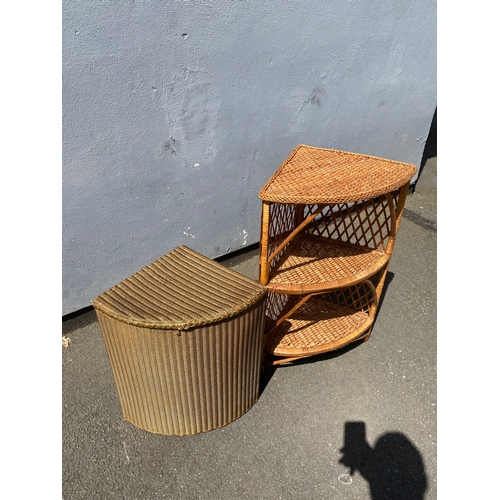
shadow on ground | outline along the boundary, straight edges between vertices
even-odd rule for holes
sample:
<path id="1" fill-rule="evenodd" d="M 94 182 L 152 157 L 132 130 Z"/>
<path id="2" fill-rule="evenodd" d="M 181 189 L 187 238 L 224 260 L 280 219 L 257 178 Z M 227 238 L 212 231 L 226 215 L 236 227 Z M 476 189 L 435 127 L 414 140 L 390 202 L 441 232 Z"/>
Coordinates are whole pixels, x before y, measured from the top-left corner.
<path id="1" fill-rule="evenodd" d="M 408 438 L 400 432 L 388 432 L 380 437 L 373 448 L 366 442 L 366 422 L 358 422 L 345 422 L 344 433 L 344 446 L 340 451 L 344 454 L 339 462 L 349 468 L 351 476 L 357 470 L 369 484 L 372 500 L 423 500 L 427 485 L 427 480 L 423 461 L 420 453 Z M 345 479 L 350 480 L 348 475 Z"/>
<path id="2" fill-rule="evenodd" d="M 410 193 L 414 193 L 419 180 L 422 175 L 424 169 L 427 162 L 430 158 L 437 158 L 437 107 L 434 113 L 429 132 L 425 145 L 417 179 L 410 188 Z"/>

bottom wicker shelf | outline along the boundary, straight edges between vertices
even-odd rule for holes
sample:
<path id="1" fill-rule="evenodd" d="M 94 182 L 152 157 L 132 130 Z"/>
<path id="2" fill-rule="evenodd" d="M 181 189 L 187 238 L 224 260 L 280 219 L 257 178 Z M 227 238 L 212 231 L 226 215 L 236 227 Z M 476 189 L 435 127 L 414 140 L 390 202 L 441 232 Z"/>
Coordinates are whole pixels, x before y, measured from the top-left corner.
<path id="1" fill-rule="evenodd" d="M 354 300 L 352 294 L 348 302 L 338 303 L 338 297 L 329 293 L 313 296 L 292 313 L 283 321 L 267 331 L 265 338 L 265 352 L 274 356 L 288 358 L 271 363 L 279 364 L 289 360 L 319 354 L 338 349 L 368 334 L 373 323 L 376 307 L 376 299 L 366 303 L 366 294 L 362 308 L 358 299 Z M 290 305 L 286 309 L 291 310 Z"/>

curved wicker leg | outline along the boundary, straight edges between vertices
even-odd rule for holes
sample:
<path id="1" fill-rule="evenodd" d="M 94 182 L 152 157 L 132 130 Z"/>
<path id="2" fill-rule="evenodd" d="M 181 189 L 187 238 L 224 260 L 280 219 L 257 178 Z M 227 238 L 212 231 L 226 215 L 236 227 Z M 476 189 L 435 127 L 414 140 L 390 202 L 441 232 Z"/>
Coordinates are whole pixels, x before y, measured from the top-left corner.
<path id="1" fill-rule="evenodd" d="M 368 341 L 372 331 L 373 327 L 373 324 L 367 331 L 365 334 L 365 338 L 364 336 L 363 341 L 365 343 Z"/>

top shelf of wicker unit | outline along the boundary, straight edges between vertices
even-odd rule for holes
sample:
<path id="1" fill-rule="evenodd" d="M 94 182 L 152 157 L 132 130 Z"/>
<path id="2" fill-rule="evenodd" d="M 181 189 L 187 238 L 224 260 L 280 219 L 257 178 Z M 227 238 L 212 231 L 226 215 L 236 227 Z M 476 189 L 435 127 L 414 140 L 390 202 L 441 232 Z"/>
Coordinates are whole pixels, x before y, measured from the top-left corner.
<path id="1" fill-rule="evenodd" d="M 260 198 L 265 201 L 277 203 L 292 204 L 326 204 L 349 203 L 374 198 L 396 190 L 410 181 L 417 171 L 416 166 L 406 163 L 361 154 L 304 145 L 299 145 L 295 149 L 259 192 Z"/>

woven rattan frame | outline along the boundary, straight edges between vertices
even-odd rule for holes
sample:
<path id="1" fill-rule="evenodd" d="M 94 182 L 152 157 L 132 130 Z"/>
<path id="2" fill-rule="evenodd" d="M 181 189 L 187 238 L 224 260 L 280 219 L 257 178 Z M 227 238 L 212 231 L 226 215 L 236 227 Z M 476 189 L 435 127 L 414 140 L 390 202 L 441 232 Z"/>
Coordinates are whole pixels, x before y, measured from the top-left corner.
<path id="1" fill-rule="evenodd" d="M 263 187 L 259 194 L 262 200 L 259 280 L 269 291 L 266 309 L 266 353 L 288 357 L 274 364 L 335 349 L 361 338 L 368 339 L 392 254 L 410 182 L 416 171 L 415 165 L 342 151 L 299 145 Z M 368 288 L 373 295 L 369 312 L 357 312 L 355 316 L 342 305 L 347 293 L 354 286 Z M 314 328 L 306 327 L 307 334 L 294 334 L 293 348 L 284 346 L 292 337 L 284 331 L 286 323 L 293 331 L 301 322 L 296 320 L 299 313 L 309 315 Z M 342 296 L 336 303 L 325 299 L 325 292 Z M 333 303 L 329 312 L 316 306 Z M 300 309 L 287 318 L 299 303 Z M 280 334 L 286 341 L 275 342 Z M 350 322 L 355 317 L 360 323 Z"/>

